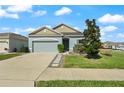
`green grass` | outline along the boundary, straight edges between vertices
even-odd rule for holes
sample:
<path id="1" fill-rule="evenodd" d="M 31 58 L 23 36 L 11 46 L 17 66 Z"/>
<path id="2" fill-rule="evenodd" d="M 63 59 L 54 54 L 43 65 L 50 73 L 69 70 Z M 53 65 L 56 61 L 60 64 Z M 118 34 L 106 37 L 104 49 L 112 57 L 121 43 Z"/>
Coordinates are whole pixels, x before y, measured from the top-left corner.
<path id="1" fill-rule="evenodd" d="M 107 52 L 112 54 L 112 56 L 110 56 L 102 55 L 102 58 L 98 59 L 89 59 L 81 55 L 69 55 L 65 56 L 64 60 L 63 67 L 69 68 L 73 67 L 76 68 L 74 67 L 81 68 L 115 68 L 124 69 L 124 50 L 123 52 L 117 51 L 107 51 L 106 54 Z M 105 51 L 102 51 L 102 53 L 105 53 Z"/>
<path id="2" fill-rule="evenodd" d="M 3 60 L 7 59 L 18 56 L 22 55 L 22 53 L 15 53 L 11 54 L 0 54 L 0 61 Z"/>
<path id="3" fill-rule="evenodd" d="M 124 87 L 124 81 L 99 81 L 85 80 L 54 80 L 56 81 L 52 80 L 50 81 L 41 81 L 37 82 L 36 87 Z"/>

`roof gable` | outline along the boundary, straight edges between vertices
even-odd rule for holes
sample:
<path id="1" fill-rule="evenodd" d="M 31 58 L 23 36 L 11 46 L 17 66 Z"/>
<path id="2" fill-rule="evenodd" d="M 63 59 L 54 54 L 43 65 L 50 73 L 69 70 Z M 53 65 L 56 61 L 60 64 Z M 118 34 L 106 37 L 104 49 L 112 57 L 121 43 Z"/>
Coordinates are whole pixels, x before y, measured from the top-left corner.
<path id="1" fill-rule="evenodd" d="M 41 28 L 36 30 L 29 34 L 30 35 L 61 35 L 61 34 L 54 31 L 55 30 L 50 29 L 47 27 L 43 27 Z"/>
<path id="2" fill-rule="evenodd" d="M 81 33 L 81 32 L 69 26 L 64 24 L 61 24 L 53 28 L 56 32 L 63 33 Z"/>

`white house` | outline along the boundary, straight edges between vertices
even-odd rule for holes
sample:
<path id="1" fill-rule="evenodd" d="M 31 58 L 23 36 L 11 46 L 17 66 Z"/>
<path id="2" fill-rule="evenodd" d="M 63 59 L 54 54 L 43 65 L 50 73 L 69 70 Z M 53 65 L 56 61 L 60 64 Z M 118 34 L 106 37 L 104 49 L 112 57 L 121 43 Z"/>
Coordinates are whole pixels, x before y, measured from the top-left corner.
<path id="1" fill-rule="evenodd" d="M 13 52 L 15 48 L 18 52 L 20 49 L 20 48 L 25 47 L 29 46 L 28 45 L 28 38 L 24 36 L 18 34 L 12 33 L 0 33 L 0 53 L 3 52 Z"/>
<path id="2" fill-rule="evenodd" d="M 57 45 L 59 44 L 63 44 L 64 46 L 64 51 L 69 51 L 73 50 L 74 45 L 78 43 L 79 40 L 83 38 L 83 34 L 79 31 L 69 26 L 64 24 L 59 24 L 61 25 L 58 25 L 55 27 L 51 29 L 47 27 L 42 27 L 36 30 L 29 34 L 29 48 L 31 52 L 58 52 Z"/>

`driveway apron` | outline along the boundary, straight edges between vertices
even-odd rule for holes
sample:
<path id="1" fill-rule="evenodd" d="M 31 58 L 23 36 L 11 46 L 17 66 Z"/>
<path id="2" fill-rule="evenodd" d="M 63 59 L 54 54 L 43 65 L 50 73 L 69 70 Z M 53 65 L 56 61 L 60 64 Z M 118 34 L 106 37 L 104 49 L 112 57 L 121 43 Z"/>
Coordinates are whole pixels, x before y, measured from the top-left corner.
<path id="1" fill-rule="evenodd" d="M 36 78 L 37 79 L 40 74 L 45 70 L 52 61 L 56 55 L 56 53 L 30 53 L 28 54 L 27 54 L 13 58 L 2 61 L 0 61 L 0 86 L 34 86 L 34 82 Z M 23 82 L 28 82 L 26 83 Z"/>

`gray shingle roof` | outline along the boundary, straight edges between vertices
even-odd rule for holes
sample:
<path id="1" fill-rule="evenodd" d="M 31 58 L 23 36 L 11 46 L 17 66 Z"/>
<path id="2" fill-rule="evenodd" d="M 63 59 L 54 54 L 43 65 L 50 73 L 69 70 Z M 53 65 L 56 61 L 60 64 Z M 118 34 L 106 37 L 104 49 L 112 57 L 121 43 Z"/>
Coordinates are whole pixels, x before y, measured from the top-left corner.
<path id="1" fill-rule="evenodd" d="M 44 29 L 48 29 L 53 32 L 57 34 L 55 35 L 83 35 L 83 33 L 65 24 L 60 24 L 58 25 L 52 29 L 51 29 L 47 27 L 42 27 L 30 33 L 29 35 L 34 35 L 39 32 L 43 30 Z M 56 30 L 58 27 L 62 26 L 62 25 L 72 30 L 73 31 L 67 32 L 69 31 L 65 32 L 66 31 L 60 31 L 60 32 Z M 49 34 L 48 32 L 47 34 Z"/>
<path id="2" fill-rule="evenodd" d="M 6 39 L 11 38 L 17 39 L 15 38 L 19 39 L 19 38 L 24 40 L 28 40 L 28 38 L 24 36 L 18 34 L 7 32 L 9 33 L 0 33 L 0 38 L 6 38 L 4 39 L 8 38 Z"/>

